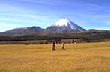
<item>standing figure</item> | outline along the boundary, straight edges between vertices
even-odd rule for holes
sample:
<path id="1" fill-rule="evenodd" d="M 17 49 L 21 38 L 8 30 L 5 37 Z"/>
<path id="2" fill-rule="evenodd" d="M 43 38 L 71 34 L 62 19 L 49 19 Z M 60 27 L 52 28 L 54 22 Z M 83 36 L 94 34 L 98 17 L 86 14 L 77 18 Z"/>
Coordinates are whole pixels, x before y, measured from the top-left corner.
<path id="1" fill-rule="evenodd" d="M 55 41 L 53 41 L 52 46 L 52 51 L 55 51 Z"/>
<path id="2" fill-rule="evenodd" d="M 74 44 L 76 44 L 76 39 L 74 39 Z"/>
<path id="3" fill-rule="evenodd" d="M 65 43 L 63 41 L 62 45 L 62 49 L 65 50 L 64 45 Z"/>

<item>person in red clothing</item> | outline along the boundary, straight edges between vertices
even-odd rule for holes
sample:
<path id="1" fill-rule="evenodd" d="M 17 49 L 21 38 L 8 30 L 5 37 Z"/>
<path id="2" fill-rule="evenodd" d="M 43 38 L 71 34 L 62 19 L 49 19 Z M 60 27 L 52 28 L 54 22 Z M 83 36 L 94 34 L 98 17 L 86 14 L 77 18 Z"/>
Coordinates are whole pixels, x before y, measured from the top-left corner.
<path id="1" fill-rule="evenodd" d="M 53 41 L 52 46 L 52 51 L 55 51 L 55 41 Z"/>

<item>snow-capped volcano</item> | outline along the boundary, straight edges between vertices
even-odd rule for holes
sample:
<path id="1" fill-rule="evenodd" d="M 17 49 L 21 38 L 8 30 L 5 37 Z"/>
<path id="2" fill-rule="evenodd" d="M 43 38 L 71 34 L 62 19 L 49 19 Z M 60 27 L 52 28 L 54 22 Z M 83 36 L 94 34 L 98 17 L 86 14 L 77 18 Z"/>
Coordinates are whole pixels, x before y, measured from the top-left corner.
<path id="1" fill-rule="evenodd" d="M 70 24 L 70 20 L 69 20 L 65 18 L 66 19 L 61 19 L 55 22 L 52 26 L 68 26 L 66 25 Z"/>
<path id="2" fill-rule="evenodd" d="M 84 29 L 73 22 L 68 19 L 64 18 L 62 19 L 60 19 L 54 23 L 49 27 L 46 29 L 50 32 L 67 32 L 74 31 L 81 32 L 86 30 Z"/>

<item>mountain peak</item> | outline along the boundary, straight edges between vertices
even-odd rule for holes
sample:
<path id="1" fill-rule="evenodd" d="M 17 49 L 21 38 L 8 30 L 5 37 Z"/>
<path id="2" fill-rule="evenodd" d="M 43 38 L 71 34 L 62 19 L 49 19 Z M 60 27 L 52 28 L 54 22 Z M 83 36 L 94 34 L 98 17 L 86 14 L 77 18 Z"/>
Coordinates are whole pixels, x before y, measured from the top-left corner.
<path id="1" fill-rule="evenodd" d="M 68 26 L 66 25 L 70 24 L 70 20 L 66 18 L 61 18 L 63 19 L 60 19 L 53 24 L 52 26 Z"/>
<path id="2" fill-rule="evenodd" d="M 70 29 L 76 29 L 76 27 L 77 25 L 73 22 L 66 18 L 61 18 L 63 19 L 60 19 L 53 24 L 51 25 L 54 26 L 60 27 L 64 26 Z"/>
<path id="3" fill-rule="evenodd" d="M 60 19 L 53 24 L 49 27 L 47 29 L 48 32 L 72 32 L 70 31 L 78 32 L 82 32 L 86 30 L 76 24 L 70 20 L 66 18 L 62 18 L 64 19 Z"/>

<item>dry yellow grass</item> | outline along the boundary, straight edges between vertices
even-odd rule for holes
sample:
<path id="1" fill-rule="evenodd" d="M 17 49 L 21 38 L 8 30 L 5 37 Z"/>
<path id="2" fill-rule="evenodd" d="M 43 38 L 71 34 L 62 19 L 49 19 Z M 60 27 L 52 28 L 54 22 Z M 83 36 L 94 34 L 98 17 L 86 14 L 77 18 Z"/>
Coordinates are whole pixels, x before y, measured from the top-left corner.
<path id="1" fill-rule="evenodd" d="M 97 42 L 95 43 L 90 43 L 72 44 L 66 44 L 65 46 L 66 50 L 61 50 L 61 46 L 59 43 L 56 47 L 56 51 L 51 52 L 51 44 L 32 44 L 28 45 L 20 44 L 8 44 L 0 45 L 0 72 L 110 72 L 110 42 Z"/>

